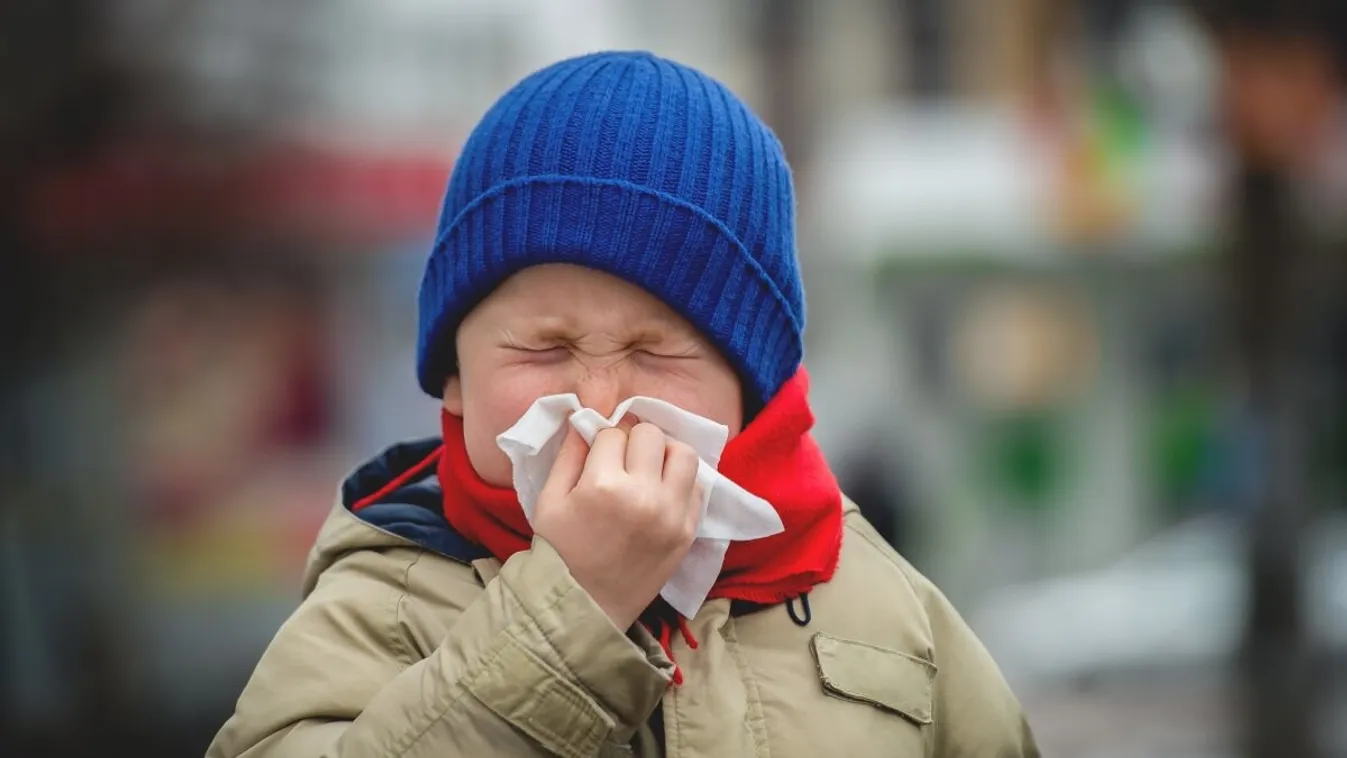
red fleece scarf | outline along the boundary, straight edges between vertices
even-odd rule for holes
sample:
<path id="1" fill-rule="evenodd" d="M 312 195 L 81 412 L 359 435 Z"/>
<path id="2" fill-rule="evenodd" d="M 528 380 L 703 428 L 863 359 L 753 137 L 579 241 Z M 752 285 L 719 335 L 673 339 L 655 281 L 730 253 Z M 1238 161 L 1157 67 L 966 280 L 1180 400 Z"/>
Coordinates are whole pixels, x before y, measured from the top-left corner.
<path id="1" fill-rule="evenodd" d="M 819 448 L 809 433 L 815 420 L 807 400 L 808 376 L 802 367 L 743 431 L 727 443 L 718 470 L 740 486 L 770 503 L 780 516 L 786 530 L 772 537 L 730 544 L 720 576 L 708 597 L 727 598 L 766 604 L 781 602 L 803 594 L 832 577 L 839 559 L 842 530 L 841 491 Z M 513 489 L 486 484 L 473 469 L 466 453 L 461 418 L 443 413 L 444 445 L 426 460 L 367 499 L 368 503 L 401 485 L 435 462 L 444 495 L 444 515 L 451 526 L 466 538 L 481 545 L 502 562 L 529 547 L 533 536 Z"/>

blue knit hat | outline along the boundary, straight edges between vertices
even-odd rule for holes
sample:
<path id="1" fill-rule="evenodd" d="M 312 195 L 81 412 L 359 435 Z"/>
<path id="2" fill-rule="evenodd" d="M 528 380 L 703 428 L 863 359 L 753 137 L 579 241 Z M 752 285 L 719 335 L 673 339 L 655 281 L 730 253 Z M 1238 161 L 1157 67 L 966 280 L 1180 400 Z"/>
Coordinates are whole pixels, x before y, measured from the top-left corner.
<path id="1" fill-rule="evenodd" d="M 418 375 L 422 390 L 438 398 L 455 366 L 454 344 L 457 328 L 467 313 L 510 275 L 538 263 L 570 263 L 600 270 L 634 283 L 661 299 L 709 337 L 742 375 L 747 402 L 761 408 L 801 364 L 805 305 L 794 245 L 794 199 L 789 168 L 779 142 L 766 125 L 721 83 L 691 68 L 647 53 L 603 52 L 562 61 L 528 76 L 496 102 L 470 135 L 450 178 L 419 299 Z"/>

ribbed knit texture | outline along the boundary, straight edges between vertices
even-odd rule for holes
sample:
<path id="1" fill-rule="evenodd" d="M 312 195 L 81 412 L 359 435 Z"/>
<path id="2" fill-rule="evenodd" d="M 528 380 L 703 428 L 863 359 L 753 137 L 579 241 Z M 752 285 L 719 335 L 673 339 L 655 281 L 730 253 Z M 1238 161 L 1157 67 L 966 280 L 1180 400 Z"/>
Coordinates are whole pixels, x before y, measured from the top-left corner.
<path id="1" fill-rule="evenodd" d="M 560 62 L 532 74 L 506 93 L 487 113 L 469 137 L 450 177 L 434 245 L 421 286 L 418 373 L 423 390 L 439 398 L 446 377 L 455 370 L 454 342 L 458 325 L 470 310 L 510 275 L 537 263 L 572 263 L 604 271 L 640 286 L 671 306 L 712 340 L 741 374 L 750 404 L 762 408 L 801 364 L 805 305 L 795 252 L 794 199 L 790 174 L 780 143 L 763 122 L 723 85 L 693 69 L 647 53 L 606 51 Z"/>

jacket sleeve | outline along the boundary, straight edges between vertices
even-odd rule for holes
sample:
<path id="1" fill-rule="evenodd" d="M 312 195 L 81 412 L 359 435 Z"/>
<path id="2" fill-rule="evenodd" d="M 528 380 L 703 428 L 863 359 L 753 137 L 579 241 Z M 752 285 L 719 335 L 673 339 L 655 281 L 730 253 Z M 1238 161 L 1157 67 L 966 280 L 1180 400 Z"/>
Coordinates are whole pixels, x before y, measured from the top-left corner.
<path id="1" fill-rule="evenodd" d="M 643 629 L 628 636 L 616 628 L 572 577 L 556 551 L 536 538 L 531 550 L 515 555 L 457 618 L 444 620 L 447 635 L 424 654 L 409 627 L 409 617 L 439 610 L 408 599 L 422 553 L 408 548 L 351 553 L 325 572 L 312 593 L 282 627 L 261 660 L 230 718 L 207 751 L 208 758 L 278 758 L 324 756 L 391 756 L 451 758 L 458 756 L 596 756 L 627 742 L 658 704 L 670 678 L 671 665 Z"/>
<path id="2" fill-rule="evenodd" d="M 936 587 L 909 567 L 907 571 L 926 609 L 934 642 L 934 659 L 937 669 L 934 683 L 932 725 L 928 754 L 935 758 L 1039 758 L 1040 754 L 1020 705 L 990 655 L 954 607 Z"/>

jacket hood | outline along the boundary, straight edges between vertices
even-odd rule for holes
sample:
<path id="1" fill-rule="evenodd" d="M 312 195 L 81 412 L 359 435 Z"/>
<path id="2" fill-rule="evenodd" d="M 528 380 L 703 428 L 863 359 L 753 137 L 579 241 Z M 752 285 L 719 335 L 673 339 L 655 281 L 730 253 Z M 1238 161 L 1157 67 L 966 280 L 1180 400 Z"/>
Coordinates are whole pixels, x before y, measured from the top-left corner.
<path id="1" fill-rule="evenodd" d="M 434 437 L 394 445 L 355 469 L 342 483 L 337 498 L 308 557 L 303 579 L 303 593 L 306 597 L 316 584 L 319 576 L 343 555 L 357 550 L 399 547 L 416 547 L 429 550 L 466 565 L 491 556 L 485 549 L 469 541 L 453 530 L 443 516 L 442 491 L 433 467 L 423 476 L 409 482 L 354 512 L 353 506 L 381 489 L 433 453 L 441 444 L 440 438 Z"/>

